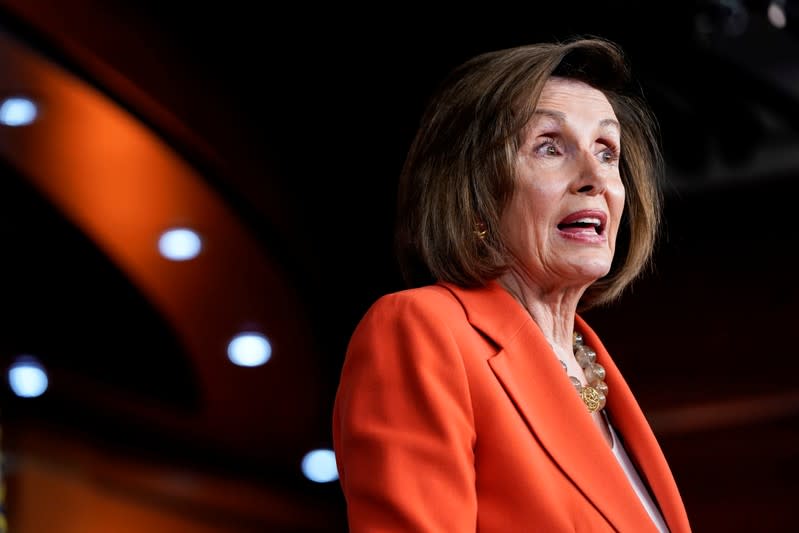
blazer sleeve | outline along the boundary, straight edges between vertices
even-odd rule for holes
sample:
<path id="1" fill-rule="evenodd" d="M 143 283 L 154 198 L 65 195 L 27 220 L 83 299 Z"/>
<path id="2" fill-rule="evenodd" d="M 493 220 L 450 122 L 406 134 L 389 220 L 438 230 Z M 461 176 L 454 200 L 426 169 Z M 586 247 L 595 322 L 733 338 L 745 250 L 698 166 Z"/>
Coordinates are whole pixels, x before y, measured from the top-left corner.
<path id="1" fill-rule="evenodd" d="M 444 317 L 445 310 L 419 297 L 400 293 L 382 297 L 368 311 L 355 330 L 348 346 L 333 409 L 333 436 L 340 481 L 346 501 L 350 532 L 475 532 L 477 512 L 474 461 L 475 434 L 467 378 L 462 357 Z"/>

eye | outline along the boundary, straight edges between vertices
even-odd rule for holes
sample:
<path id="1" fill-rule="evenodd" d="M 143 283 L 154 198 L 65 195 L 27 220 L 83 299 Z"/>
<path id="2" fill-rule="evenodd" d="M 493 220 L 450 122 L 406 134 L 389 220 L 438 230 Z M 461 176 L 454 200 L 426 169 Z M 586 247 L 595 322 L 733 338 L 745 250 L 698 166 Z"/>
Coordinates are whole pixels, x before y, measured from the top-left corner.
<path id="1" fill-rule="evenodd" d="M 604 163 L 611 164 L 617 162 L 620 156 L 619 151 L 615 146 L 607 146 L 604 150 L 600 152 L 599 156 L 600 160 Z"/>
<path id="2" fill-rule="evenodd" d="M 539 155 L 546 156 L 556 156 L 561 154 L 561 149 L 556 140 L 552 138 L 545 138 L 541 143 L 536 146 L 534 151 Z"/>

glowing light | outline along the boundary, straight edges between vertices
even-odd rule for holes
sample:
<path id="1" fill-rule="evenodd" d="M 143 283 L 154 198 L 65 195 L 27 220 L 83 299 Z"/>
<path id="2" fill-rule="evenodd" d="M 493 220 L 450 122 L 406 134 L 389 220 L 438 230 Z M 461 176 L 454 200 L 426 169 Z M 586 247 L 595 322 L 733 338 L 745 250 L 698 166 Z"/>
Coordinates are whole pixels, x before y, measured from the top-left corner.
<path id="1" fill-rule="evenodd" d="M 0 106 L 0 123 L 9 126 L 22 126 L 30 124 L 36 119 L 37 113 L 37 108 L 33 101 L 26 98 L 18 97 L 12 97 L 4 100 Z"/>
<path id="2" fill-rule="evenodd" d="M 159 240 L 158 246 L 161 254 L 168 259 L 176 261 L 182 261 L 191 259 L 197 256 L 201 250 L 202 246 L 201 240 L 197 233 L 189 229 L 183 228 L 174 228 L 163 233 Z"/>
<path id="3" fill-rule="evenodd" d="M 338 473 L 334 451 L 327 449 L 318 449 L 309 452 L 305 455 L 302 461 L 302 470 L 304 475 L 312 481 L 319 483 L 327 483 L 338 479 Z"/>
<path id="4" fill-rule="evenodd" d="M 48 386 L 48 377 L 42 365 L 34 358 L 30 356 L 21 356 L 9 367 L 8 374 L 9 383 L 13 392 L 18 396 L 27 398 L 40 396 L 45 392 Z"/>
<path id="5" fill-rule="evenodd" d="M 246 332 L 238 335 L 230 342 L 227 351 L 229 359 L 236 365 L 250 367 L 258 366 L 264 364 L 270 359 L 272 350 L 270 342 L 262 334 L 251 332 Z"/>
<path id="6" fill-rule="evenodd" d="M 771 1 L 767 10 L 767 15 L 768 19 L 773 26 L 780 29 L 785 28 L 787 21 L 787 19 L 783 3 L 778 1 Z"/>

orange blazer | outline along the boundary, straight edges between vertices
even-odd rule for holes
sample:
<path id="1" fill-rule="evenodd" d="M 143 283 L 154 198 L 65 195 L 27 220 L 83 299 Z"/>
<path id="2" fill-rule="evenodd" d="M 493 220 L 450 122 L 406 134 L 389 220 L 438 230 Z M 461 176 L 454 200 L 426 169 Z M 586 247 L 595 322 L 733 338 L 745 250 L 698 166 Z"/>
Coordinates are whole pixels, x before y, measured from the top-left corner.
<path id="1" fill-rule="evenodd" d="M 467 289 L 444 283 L 384 295 L 366 313 L 353 334 L 345 358 L 333 411 L 334 446 L 351 532 L 591 532 L 656 533 L 656 529 L 536 323 L 500 285 L 494 282 L 483 288 Z M 673 476 L 652 431 L 633 394 L 594 332 L 578 315 L 575 325 L 607 371 L 609 416 L 673 533 L 690 532 L 690 525 Z"/>

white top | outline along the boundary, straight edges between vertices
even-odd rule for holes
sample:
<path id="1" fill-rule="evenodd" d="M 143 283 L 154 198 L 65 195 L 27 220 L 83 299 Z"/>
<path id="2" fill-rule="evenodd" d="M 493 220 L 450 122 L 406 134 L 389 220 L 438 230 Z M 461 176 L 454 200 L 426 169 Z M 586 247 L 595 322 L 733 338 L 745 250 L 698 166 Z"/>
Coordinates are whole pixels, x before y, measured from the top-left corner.
<path id="1" fill-rule="evenodd" d="M 662 533 L 668 533 L 669 530 L 658 508 L 654 503 L 646 487 L 618 437 L 614 429 L 606 417 L 612 438 L 612 450 L 616 458 L 624 471 L 641 502 L 657 528 Z"/>

